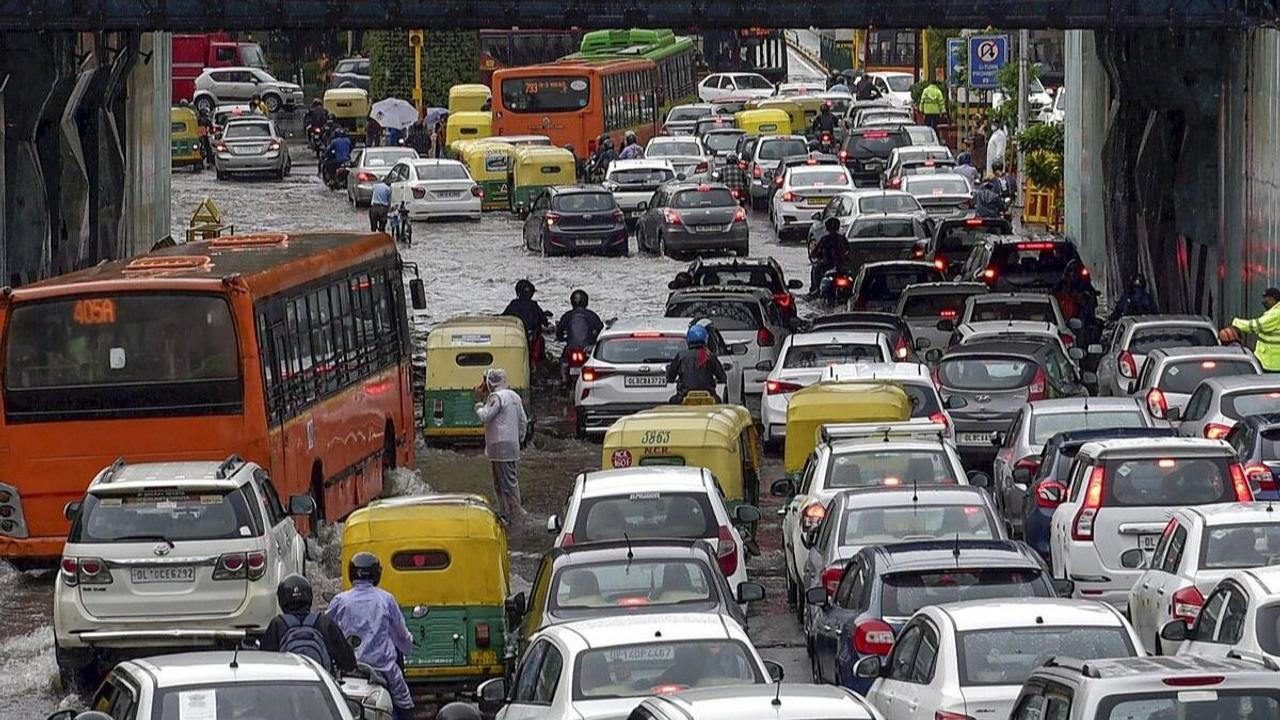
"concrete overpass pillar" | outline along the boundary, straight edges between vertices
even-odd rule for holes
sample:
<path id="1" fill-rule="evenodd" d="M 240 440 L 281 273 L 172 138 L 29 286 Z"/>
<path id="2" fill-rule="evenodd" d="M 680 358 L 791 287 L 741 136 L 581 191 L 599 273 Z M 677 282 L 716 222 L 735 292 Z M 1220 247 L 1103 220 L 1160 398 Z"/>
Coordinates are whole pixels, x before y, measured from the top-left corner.
<path id="1" fill-rule="evenodd" d="M 1095 33 L 1091 31 L 1066 31 L 1065 36 L 1065 90 L 1066 94 L 1064 177 L 1066 234 L 1076 242 L 1087 265 L 1095 270 L 1093 275 L 1096 288 L 1106 293 L 1108 280 L 1119 272 L 1114 255 L 1108 252 L 1102 158 L 1102 151 L 1106 136 L 1108 108 L 1111 101 L 1107 78 L 1097 53 Z"/>
<path id="2" fill-rule="evenodd" d="M 145 33 L 140 37 L 138 49 L 140 59 L 134 65 L 126 83 L 127 102 L 124 133 L 125 171 L 126 180 L 120 249 L 123 255 L 134 255 L 147 252 L 157 242 L 170 234 L 170 205 L 171 153 L 169 112 L 171 105 L 171 36 L 167 33 Z"/>

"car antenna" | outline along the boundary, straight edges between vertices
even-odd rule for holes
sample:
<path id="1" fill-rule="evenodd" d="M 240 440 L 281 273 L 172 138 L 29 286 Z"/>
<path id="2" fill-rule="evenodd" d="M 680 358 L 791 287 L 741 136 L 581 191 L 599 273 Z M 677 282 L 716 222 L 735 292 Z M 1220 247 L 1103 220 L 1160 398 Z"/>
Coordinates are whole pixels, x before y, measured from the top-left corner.
<path id="1" fill-rule="evenodd" d="M 239 667 L 238 662 L 238 652 L 240 648 L 240 644 L 238 642 L 233 649 L 233 656 L 230 662 L 229 667 L 232 669 L 236 669 Z"/>
<path id="2" fill-rule="evenodd" d="M 775 684 L 775 697 L 771 700 L 771 705 L 775 707 L 781 706 L 780 694 L 782 682 L 780 677 Z"/>
<path id="3" fill-rule="evenodd" d="M 628 565 L 633 559 L 634 555 L 628 533 L 624 532 L 624 539 L 627 544 L 627 553 Z"/>
<path id="4" fill-rule="evenodd" d="M 918 479 L 913 477 L 912 480 L 913 491 L 912 502 L 914 503 L 918 503 Z"/>
<path id="5" fill-rule="evenodd" d="M 957 532 L 954 536 L 953 556 L 956 558 L 957 564 L 959 563 L 960 551 L 959 535 Z"/>

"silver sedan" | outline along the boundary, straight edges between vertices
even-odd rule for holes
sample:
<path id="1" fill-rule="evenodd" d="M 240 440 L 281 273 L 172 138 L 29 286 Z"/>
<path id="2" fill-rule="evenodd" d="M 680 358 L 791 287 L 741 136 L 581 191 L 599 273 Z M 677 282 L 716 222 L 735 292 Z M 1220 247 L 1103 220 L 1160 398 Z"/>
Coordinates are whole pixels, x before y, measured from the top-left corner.
<path id="1" fill-rule="evenodd" d="M 216 175 L 219 180 L 224 180 L 235 174 L 270 174 L 283 181 L 291 169 L 291 160 L 287 143 L 278 131 L 273 121 L 261 116 L 243 118 L 229 121 L 214 147 Z"/>
<path id="2" fill-rule="evenodd" d="M 419 158 L 418 154 L 414 149 L 405 147 L 376 147 L 363 149 L 353 152 L 347 179 L 347 200 L 353 205 L 359 207 L 368 206 L 372 197 L 372 187 L 377 180 L 385 177 L 399 161 Z"/>

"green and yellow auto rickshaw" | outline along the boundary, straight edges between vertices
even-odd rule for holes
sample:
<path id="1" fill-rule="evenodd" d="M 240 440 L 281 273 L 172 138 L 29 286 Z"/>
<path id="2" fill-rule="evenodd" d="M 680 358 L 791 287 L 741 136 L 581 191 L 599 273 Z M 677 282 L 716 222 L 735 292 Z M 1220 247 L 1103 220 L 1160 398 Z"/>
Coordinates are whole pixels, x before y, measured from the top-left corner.
<path id="1" fill-rule="evenodd" d="M 446 147 L 451 147 L 453 143 L 459 140 L 478 140 L 488 138 L 493 135 L 492 126 L 492 116 L 490 112 L 472 111 L 450 113 L 446 120 Z"/>
<path id="2" fill-rule="evenodd" d="M 510 208 L 513 213 L 520 214 L 529 209 L 536 196 L 545 188 L 560 185 L 572 185 L 578 181 L 574 154 L 565 148 L 537 146 L 517 147 L 512 159 L 512 173 L 510 201 Z"/>
<path id="3" fill-rule="evenodd" d="M 509 387 L 524 399 L 532 428 L 528 352 L 524 326 L 518 318 L 503 316 L 461 316 L 436 325 L 428 334 L 426 353 L 426 374 L 423 411 L 424 437 L 432 443 L 483 439 L 484 428 L 475 412 L 475 391 L 489 368 L 498 367 L 506 371 Z"/>
<path id="4" fill-rule="evenodd" d="M 363 133 L 370 110 L 370 105 L 367 91 L 360 88 L 335 88 L 324 91 L 323 104 L 335 123 L 350 132 Z"/>
<path id="5" fill-rule="evenodd" d="M 200 172 L 204 164 L 199 133 L 198 121 L 195 111 L 186 107 L 173 107 L 170 112 L 171 130 L 171 168 L 191 167 L 196 172 Z"/>
<path id="6" fill-rule="evenodd" d="M 460 112 L 471 112 L 475 111 L 484 112 L 490 111 L 492 97 L 490 88 L 482 84 L 461 84 L 450 87 L 448 98 L 448 109 L 451 115 Z"/>
<path id="7" fill-rule="evenodd" d="M 482 210 L 504 210 L 510 207 L 510 199 L 509 175 L 516 147 L 496 137 L 483 140 L 455 143 L 458 159 L 467 166 L 474 180 L 482 186 L 483 194 Z"/>

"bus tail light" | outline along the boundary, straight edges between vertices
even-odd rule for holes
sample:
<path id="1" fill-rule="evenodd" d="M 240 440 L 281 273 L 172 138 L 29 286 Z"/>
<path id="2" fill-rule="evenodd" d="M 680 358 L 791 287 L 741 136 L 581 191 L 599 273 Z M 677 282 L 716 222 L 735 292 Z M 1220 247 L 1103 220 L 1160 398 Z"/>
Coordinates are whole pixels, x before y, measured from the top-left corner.
<path id="1" fill-rule="evenodd" d="M 477 647 L 486 648 L 490 646 L 491 642 L 491 629 L 489 624 L 485 623 L 477 623 L 474 632 L 475 642 Z"/>
<path id="2" fill-rule="evenodd" d="M 1194 585 L 1180 589 L 1174 593 L 1171 600 L 1172 617 L 1183 620 L 1188 623 L 1193 622 L 1196 618 L 1204 602 L 1204 598 L 1198 589 Z"/>
<path id="3" fill-rule="evenodd" d="M 1104 467 L 1095 467 L 1092 471 L 1085 491 L 1081 507 L 1077 512 L 1072 524 L 1072 539 L 1080 541 L 1093 539 L 1093 530 L 1097 515 L 1101 506 L 1105 477 Z"/>
<path id="4" fill-rule="evenodd" d="M 716 550 L 718 563 L 723 573 L 727 577 L 733 575 L 738 568 L 737 543 L 731 528 L 724 526 L 719 526 L 718 530 Z"/>
<path id="5" fill-rule="evenodd" d="M 854 651 L 861 656 L 871 655 L 882 656 L 888 655 L 892 649 L 894 641 L 894 634 L 891 626 L 880 620 L 866 620 L 855 625 L 852 639 Z"/>

